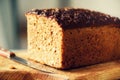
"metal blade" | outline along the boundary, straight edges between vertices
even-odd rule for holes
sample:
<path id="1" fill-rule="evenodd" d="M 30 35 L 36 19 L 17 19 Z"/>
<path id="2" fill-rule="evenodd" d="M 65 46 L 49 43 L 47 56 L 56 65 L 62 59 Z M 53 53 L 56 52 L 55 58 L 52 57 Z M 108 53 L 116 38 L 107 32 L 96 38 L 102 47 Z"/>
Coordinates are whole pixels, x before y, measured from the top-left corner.
<path id="1" fill-rule="evenodd" d="M 21 58 L 17 56 L 15 56 L 10 58 L 10 59 L 14 61 L 29 67 L 40 71 L 46 73 L 54 74 L 54 73 L 51 69 L 53 68 L 51 68 L 49 72 L 47 69 L 46 69 L 39 67 L 41 66 L 30 61 L 28 61 L 25 59 Z M 42 66 L 47 67 L 49 66 L 42 65 Z"/>

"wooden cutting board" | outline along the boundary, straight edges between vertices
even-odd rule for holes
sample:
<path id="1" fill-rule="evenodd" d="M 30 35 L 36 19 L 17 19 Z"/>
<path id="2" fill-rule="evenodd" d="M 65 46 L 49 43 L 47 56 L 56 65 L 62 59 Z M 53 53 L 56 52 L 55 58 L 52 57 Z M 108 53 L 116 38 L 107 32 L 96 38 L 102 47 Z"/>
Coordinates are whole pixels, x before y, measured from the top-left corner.
<path id="1" fill-rule="evenodd" d="M 10 60 L 3 57 L 0 57 L 0 80 L 116 80 L 120 79 L 120 60 L 118 60 L 110 62 L 99 64 L 94 65 L 90 66 L 83 67 L 78 69 L 66 70 L 58 70 L 50 67 L 46 67 L 40 64 L 37 65 L 40 65 L 38 66 L 47 70 L 50 70 L 55 73 L 54 74 L 41 72 L 25 66 L 23 65 Z M 26 51 L 16 51 L 16 54 L 21 57 L 26 59 L 30 56 L 28 56 Z"/>

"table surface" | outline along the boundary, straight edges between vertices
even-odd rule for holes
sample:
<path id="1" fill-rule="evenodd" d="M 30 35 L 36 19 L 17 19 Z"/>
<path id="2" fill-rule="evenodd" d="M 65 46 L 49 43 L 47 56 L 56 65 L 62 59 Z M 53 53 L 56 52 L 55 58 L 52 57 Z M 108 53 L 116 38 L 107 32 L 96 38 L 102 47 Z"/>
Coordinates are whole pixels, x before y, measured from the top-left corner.
<path id="1" fill-rule="evenodd" d="M 98 64 L 84 67 L 76 69 L 68 70 L 59 70 L 46 66 L 42 65 L 38 63 L 36 63 L 40 68 L 46 70 L 46 71 L 50 71 L 54 74 L 48 73 L 47 73 L 36 70 L 33 69 L 23 65 L 15 62 L 9 59 L 7 59 L 3 57 L 0 56 L 0 80 L 2 79 L 3 80 L 17 80 L 15 79 L 20 80 L 62 80 L 67 79 L 71 80 L 75 79 L 86 80 L 107 80 L 116 79 L 120 79 L 120 60 L 113 61 L 105 63 Z M 16 55 L 26 59 L 30 58 L 29 57 L 26 50 L 22 51 L 21 50 L 19 51 L 15 51 Z"/>

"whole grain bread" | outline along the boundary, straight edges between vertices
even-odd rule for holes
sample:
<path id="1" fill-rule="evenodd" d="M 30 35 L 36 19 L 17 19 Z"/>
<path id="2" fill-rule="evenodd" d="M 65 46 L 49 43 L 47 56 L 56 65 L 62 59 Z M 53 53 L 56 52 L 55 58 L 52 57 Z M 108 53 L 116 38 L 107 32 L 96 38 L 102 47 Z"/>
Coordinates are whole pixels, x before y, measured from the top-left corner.
<path id="1" fill-rule="evenodd" d="M 115 60 L 120 58 L 120 19 L 116 17 L 112 17 L 109 15 L 102 13 L 85 9 L 76 8 L 56 8 L 54 9 L 34 9 L 26 13 L 27 20 L 28 42 L 28 55 L 31 55 L 31 59 L 50 66 L 61 69 L 69 69 L 83 66 L 95 64 L 108 61 Z"/>

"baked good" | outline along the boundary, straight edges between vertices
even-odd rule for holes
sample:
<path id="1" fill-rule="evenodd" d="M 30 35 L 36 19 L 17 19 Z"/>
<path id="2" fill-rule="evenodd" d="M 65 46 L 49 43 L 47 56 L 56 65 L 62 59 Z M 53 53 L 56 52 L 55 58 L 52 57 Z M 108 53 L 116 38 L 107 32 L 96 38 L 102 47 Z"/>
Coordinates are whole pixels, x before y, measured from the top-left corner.
<path id="1" fill-rule="evenodd" d="M 30 58 L 43 64 L 44 64 L 60 69 L 68 69 L 75 68 L 83 66 L 95 64 L 108 61 L 115 60 L 120 58 L 120 20 L 116 17 L 112 17 L 109 15 L 102 13 L 85 9 L 73 8 L 56 8 L 54 9 L 34 9 L 26 13 L 27 20 L 28 42 L 28 52 L 31 56 Z"/>

